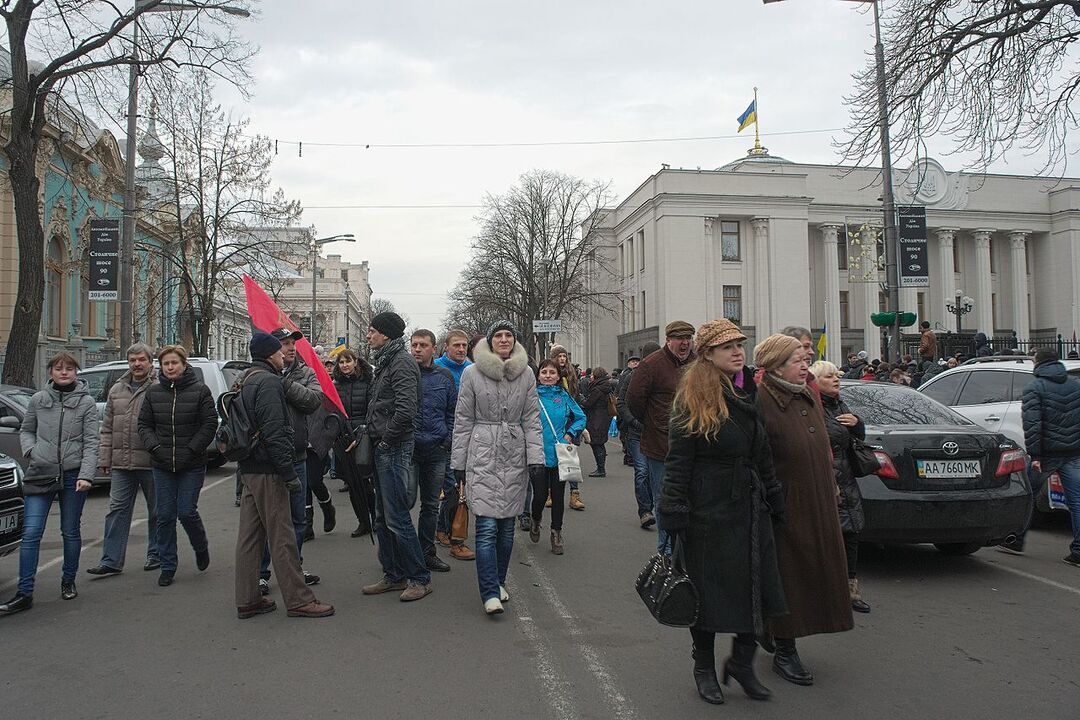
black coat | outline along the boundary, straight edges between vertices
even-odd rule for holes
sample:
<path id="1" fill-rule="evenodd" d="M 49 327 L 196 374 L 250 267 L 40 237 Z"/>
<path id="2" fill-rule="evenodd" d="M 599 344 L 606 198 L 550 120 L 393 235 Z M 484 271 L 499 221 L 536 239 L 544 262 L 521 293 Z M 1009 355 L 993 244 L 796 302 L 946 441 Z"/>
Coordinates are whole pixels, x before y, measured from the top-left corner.
<path id="1" fill-rule="evenodd" d="M 611 397 L 606 376 L 600 380 L 590 383 L 589 390 L 582 408 L 586 414 L 587 422 L 586 427 L 590 437 L 590 445 L 602 445 L 608 443 L 610 424 L 612 416 L 609 412 L 608 405 L 608 398 Z"/>
<path id="2" fill-rule="evenodd" d="M 259 440 L 250 456 L 238 463 L 241 474 L 267 474 L 278 475 L 285 483 L 296 478 L 293 442 L 293 426 L 289 415 L 283 381 L 279 372 L 265 360 L 256 360 L 246 374 L 240 396 L 259 434 Z"/>
<path id="3" fill-rule="evenodd" d="M 778 566 L 770 512 L 783 513 L 783 492 L 775 475 L 769 442 L 754 405 L 745 400 L 726 394 L 730 416 L 715 439 L 687 435 L 673 417 L 669 430 L 669 447 L 658 510 L 659 526 L 668 531 L 683 533 L 686 570 L 698 591 L 700 606 L 696 629 L 712 632 L 762 633 L 763 619 L 784 614 L 787 608 Z"/>
<path id="4" fill-rule="evenodd" d="M 334 383 L 344 407 L 348 415 L 348 423 L 351 430 L 354 434 L 365 426 L 371 385 L 370 377 L 355 375 L 345 376 L 338 372 L 334 373 Z"/>
<path id="5" fill-rule="evenodd" d="M 1062 362 L 1058 361 L 1040 364 L 1033 371 L 1034 380 L 1024 389 L 1022 397 L 1022 420 L 1024 429 L 1026 449 L 1031 458 L 1040 461 L 1045 472 L 1058 467 L 1064 460 L 1080 456 L 1080 434 L 1077 430 L 1080 425 L 1080 380 L 1069 376 Z"/>
<path id="6" fill-rule="evenodd" d="M 211 391 L 197 376 L 190 364 L 174 382 L 159 372 L 158 382 L 147 389 L 138 420 L 138 433 L 144 447 L 149 449 L 153 467 L 174 472 L 205 466 L 207 448 L 215 435 L 218 419 Z"/>
<path id="7" fill-rule="evenodd" d="M 376 354 L 376 367 L 373 383 L 370 390 L 367 417 L 367 431 L 376 442 L 384 441 L 391 446 L 414 438 L 414 422 L 421 400 L 420 373 L 418 365 L 399 340 L 391 340 L 392 347 L 387 347 L 380 351 L 383 355 Z"/>
<path id="8" fill-rule="evenodd" d="M 822 402 L 832 454 L 832 463 L 835 479 L 840 492 L 838 500 L 839 517 L 842 532 L 858 534 L 863 529 L 865 522 L 861 501 L 861 496 L 851 463 L 850 449 L 854 438 L 865 440 L 865 426 L 861 419 L 855 426 L 849 428 L 843 425 L 837 420 L 837 416 L 852 412 L 840 398 L 834 398 L 822 393 Z"/>

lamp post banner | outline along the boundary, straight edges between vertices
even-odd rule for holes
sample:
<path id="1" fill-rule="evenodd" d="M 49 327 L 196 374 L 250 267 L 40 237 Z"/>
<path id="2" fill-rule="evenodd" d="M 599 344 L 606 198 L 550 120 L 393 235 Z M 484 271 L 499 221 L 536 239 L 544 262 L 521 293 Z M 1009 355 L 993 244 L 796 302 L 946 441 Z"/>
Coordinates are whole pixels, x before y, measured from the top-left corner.
<path id="1" fill-rule="evenodd" d="M 120 245 L 120 219 L 97 219 L 90 222 L 89 259 L 89 281 L 88 301 L 114 301 L 119 299 Z"/>
<path id="2" fill-rule="evenodd" d="M 898 206 L 900 258 L 900 287 L 926 287 L 930 286 L 929 277 L 927 232 L 925 207 L 919 206 Z"/>

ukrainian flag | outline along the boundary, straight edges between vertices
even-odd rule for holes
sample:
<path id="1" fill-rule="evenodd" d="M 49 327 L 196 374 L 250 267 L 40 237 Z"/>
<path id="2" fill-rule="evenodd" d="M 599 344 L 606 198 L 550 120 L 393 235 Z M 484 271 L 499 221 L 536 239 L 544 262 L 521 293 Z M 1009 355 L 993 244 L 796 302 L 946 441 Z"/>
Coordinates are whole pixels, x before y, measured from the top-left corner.
<path id="1" fill-rule="evenodd" d="M 825 359 L 825 354 L 827 346 L 827 323 L 823 327 L 822 333 L 817 344 L 817 351 L 818 359 L 823 360 Z"/>
<path id="2" fill-rule="evenodd" d="M 750 103 L 750 104 L 743 114 L 736 119 L 739 123 L 738 133 L 750 125 L 756 123 L 756 99 Z"/>

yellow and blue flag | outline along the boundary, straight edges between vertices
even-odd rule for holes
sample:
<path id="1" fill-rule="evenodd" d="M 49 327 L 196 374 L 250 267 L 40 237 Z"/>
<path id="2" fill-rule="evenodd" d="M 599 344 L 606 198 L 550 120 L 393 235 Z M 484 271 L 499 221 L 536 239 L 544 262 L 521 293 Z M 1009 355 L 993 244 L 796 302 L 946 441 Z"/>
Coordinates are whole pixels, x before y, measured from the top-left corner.
<path id="1" fill-rule="evenodd" d="M 818 359 L 824 360 L 827 346 L 827 324 L 823 324 L 823 329 L 817 344 L 817 353 Z"/>
<path id="2" fill-rule="evenodd" d="M 756 98 L 737 119 L 739 123 L 738 133 L 750 125 L 756 123 Z"/>

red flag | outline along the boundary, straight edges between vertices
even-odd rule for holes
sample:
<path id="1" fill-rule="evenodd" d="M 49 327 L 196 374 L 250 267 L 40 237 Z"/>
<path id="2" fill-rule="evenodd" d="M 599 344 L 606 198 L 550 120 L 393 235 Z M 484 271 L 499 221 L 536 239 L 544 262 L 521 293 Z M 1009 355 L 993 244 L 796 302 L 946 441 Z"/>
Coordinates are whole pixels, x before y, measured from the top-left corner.
<path id="1" fill-rule="evenodd" d="M 253 324 L 258 330 L 269 333 L 281 328 L 287 328 L 293 331 L 300 330 L 291 319 L 255 281 L 245 274 L 243 280 L 249 315 Z M 306 364 L 314 370 L 324 395 L 343 416 L 348 417 L 337 391 L 329 375 L 306 338 L 302 338 L 295 343 L 297 351 Z"/>

